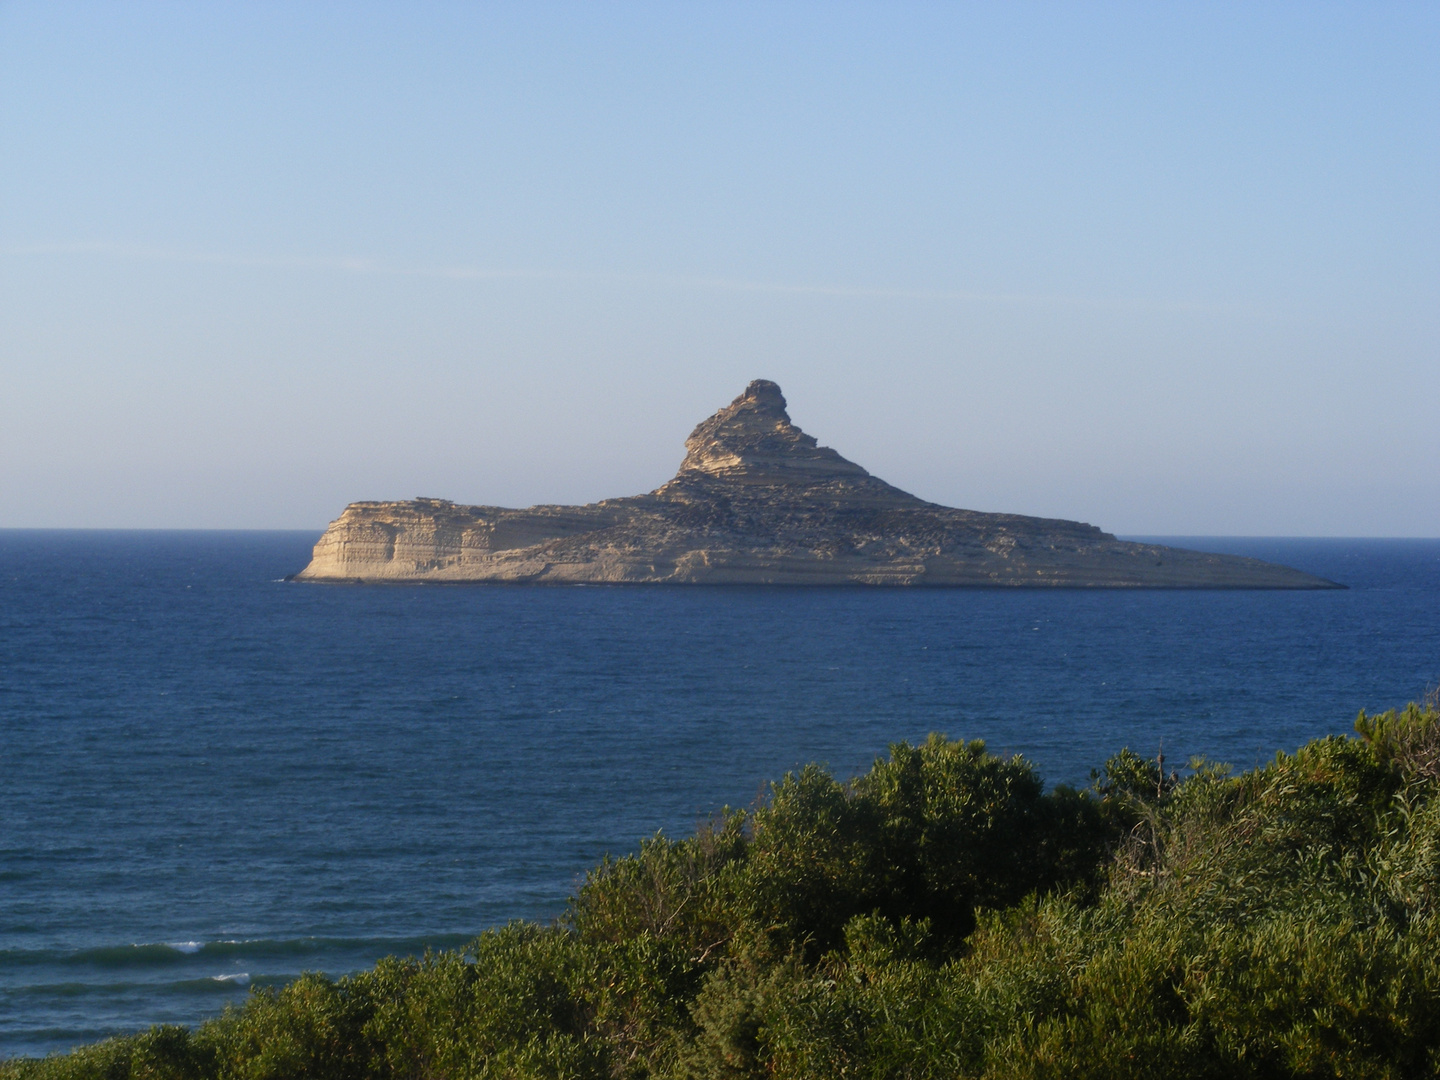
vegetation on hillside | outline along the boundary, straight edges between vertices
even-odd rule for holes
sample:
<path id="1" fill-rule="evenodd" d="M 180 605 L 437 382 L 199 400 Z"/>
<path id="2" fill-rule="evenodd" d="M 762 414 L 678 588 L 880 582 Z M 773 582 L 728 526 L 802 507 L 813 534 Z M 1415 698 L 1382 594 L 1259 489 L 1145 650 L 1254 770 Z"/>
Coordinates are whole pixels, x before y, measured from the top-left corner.
<path id="1" fill-rule="evenodd" d="M 935 736 L 920 746 L 898 744 L 864 776 L 843 784 L 813 766 L 783 778 L 754 812 L 727 811 L 686 840 L 658 837 L 592 871 L 556 926 L 514 924 L 482 934 L 466 951 L 383 961 L 372 971 L 335 981 L 310 974 L 279 990 L 263 990 L 194 1031 L 166 1026 L 47 1059 L 0 1065 L 2 1080 L 299 1080 L 421 1080 L 542 1077 L 626 1078 L 1235 1077 L 1436 1077 L 1440 1069 L 1440 719 L 1432 704 L 1357 720 L 1357 738 L 1324 738 L 1241 776 L 1199 764 L 1183 781 L 1127 750 L 1110 758 L 1089 790 L 1045 789 L 1029 763 Z"/>

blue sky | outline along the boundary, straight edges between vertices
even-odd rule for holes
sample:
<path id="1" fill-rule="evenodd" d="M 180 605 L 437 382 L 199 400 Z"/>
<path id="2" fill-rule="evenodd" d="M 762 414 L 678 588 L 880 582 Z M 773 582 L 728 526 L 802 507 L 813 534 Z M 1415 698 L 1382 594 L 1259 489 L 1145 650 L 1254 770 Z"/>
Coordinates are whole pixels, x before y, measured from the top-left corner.
<path id="1" fill-rule="evenodd" d="M 674 472 L 690 427 L 760 376 L 780 381 L 798 424 L 888 481 L 948 505 L 1076 518 L 1125 534 L 1440 535 L 1440 9 L 1433 5 L 1217 4 L 0 4 L 0 526 L 320 527 L 352 499 L 433 496 L 507 505 L 590 500 L 652 489 Z"/>

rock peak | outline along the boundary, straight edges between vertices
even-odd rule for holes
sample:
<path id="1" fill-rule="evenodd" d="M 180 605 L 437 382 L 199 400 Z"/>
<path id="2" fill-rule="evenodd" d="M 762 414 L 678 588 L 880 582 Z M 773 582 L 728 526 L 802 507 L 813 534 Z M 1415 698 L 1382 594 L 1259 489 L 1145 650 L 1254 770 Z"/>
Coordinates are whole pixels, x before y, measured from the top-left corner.
<path id="1" fill-rule="evenodd" d="M 811 483 L 839 477 L 867 477 L 867 471 L 825 446 L 790 422 L 781 388 L 773 381 L 758 379 L 751 382 L 742 394 L 696 427 L 686 442 L 687 453 L 675 481 L 700 474 L 742 483 Z"/>
<path id="2" fill-rule="evenodd" d="M 742 394 L 732 402 L 732 407 L 747 404 L 756 410 L 775 414 L 788 423 L 787 403 L 778 384 L 770 380 L 756 379 L 749 383 Z"/>

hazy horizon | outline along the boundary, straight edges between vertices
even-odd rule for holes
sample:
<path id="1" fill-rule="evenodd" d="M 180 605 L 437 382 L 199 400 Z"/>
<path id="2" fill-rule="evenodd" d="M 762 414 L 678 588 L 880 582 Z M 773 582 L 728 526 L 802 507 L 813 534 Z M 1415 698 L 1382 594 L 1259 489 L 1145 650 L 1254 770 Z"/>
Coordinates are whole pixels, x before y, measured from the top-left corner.
<path id="1" fill-rule="evenodd" d="M 858 5 L 210 5 L 6 3 L 0 19 L 0 528 L 323 528 L 349 501 L 434 496 L 478 504 L 580 503 L 652 490 L 675 473 L 690 429 L 758 377 L 779 382 L 798 426 L 890 483 L 943 505 L 1083 520 L 1122 536 L 1440 537 L 1440 209 L 1440 9 L 1430 6 Z"/>

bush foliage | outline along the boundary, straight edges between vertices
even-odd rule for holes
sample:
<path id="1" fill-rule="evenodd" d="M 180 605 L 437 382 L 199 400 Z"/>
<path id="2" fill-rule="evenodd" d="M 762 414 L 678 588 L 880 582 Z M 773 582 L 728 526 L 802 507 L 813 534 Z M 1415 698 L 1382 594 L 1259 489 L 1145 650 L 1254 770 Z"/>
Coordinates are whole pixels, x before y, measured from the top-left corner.
<path id="1" fill-rule="evenodd" d="M 814 766 L 784 777 L 753 812 L 725 811 L 685 840 L 657 836 L 592 871 L 555 926 L 514 924 L 482 934 L 466 951 L 383 961 L 374 970 L 335 981 L 310 974 L 279 990 L 262 990 L 196 1030 L 166 1026 L 44 1059 L 0 1065 L 0 1080 L 460 1080 L 464 1078 L 700 1078 L 1415 1077 L 1440 1075 L 1440 713 L 1414 706 L 1356 721 L 1357 738 L 1323 738 L 1244 775 L 1197 763 L 1183 780 L 1126 749 L 1108 761 L 1089 790 L 1046 789 L 1030 764 L 935 735 L 919 747 L 899 743 L 864 776 L 843 784 Z"/>

